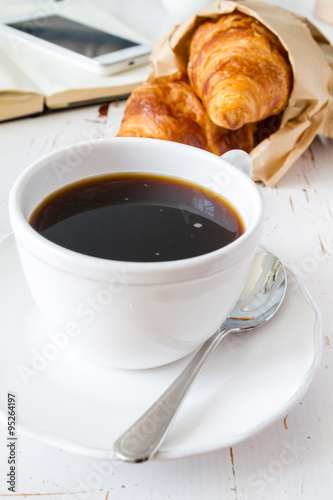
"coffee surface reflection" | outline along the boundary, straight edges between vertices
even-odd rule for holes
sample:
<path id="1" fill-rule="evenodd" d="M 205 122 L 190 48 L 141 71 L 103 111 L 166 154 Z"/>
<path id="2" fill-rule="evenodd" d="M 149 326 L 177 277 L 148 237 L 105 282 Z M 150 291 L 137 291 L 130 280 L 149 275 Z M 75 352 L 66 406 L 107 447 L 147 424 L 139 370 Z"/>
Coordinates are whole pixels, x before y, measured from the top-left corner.
<path id="1" fill-rule="evenodd" d="M 123 173 L 89 178 L 66 186 L 47 197 L 35 210 L 29 220 L 30 225 L 47 239 L 66 248 L 83 254 L 106 259 L 137 262 L 156 262 L 186 259 L 214 251 L 232 242 L 244 232 L 244 224 L 236 210 L 225 200 L 211 191 L 185 180 L 153 174 Z"/>

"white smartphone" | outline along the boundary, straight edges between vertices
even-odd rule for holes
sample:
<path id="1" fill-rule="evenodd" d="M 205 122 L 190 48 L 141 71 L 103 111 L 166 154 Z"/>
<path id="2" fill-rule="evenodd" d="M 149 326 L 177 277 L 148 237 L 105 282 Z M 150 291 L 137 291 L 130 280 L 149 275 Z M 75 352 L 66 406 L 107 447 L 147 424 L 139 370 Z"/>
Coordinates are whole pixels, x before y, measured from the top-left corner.
<path id="1" fill-rule="evenodd" d="M 60 15 L 41 15 L 43 16 L 17 19 L 3 22 L 0 26 L 0 32 L 14 40 L 19 49 L 19 43 L 25 43 L 39 50 L 45 51 L 66 61 L 102 75 L 110 75 L 148 62 L 152 46 L 134 41 L 96 28 Z"/>

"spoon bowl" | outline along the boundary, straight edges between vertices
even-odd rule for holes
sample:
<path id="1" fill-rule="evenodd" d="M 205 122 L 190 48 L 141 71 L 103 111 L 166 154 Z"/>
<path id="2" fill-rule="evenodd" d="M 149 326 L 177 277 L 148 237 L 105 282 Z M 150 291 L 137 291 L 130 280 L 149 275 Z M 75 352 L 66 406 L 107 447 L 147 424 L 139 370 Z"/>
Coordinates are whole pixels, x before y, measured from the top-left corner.
<path id="1" fill-rule="evenodd" d="M 117 458 L 128 462 L 137 463 L 149 460 L 157 451 L 187 394 L 200 373 L 221 341 L 231 332 L 251 330 L 267 322 L 278 310 L 284 298 L 287 284 L 286 273 L 281 261 L 271 253 L 261 249 L 255 256 L 246 283 L 240 296 L 233 309 L 222 325 L 202 346 L 187 366 L 171 385 L 151 407 L 132 425 L 120 436 L 114 444 L 114 451 Z M 147 429 L 152 429 L 148 433 Z"/>
<path id="2" fill-rule="evenodd" d="M 286 272 L 279 259 L 272 254 L 265 251 L 261 251 L 256 253 L 245 285 L 241 294 L 233 309 L 223 324 L 221 328 L 226 328 L 231 331 L 249 330 L 259 326 L 269 320 L 275 313 L 281 304 L 283 300 L 286 290 Z"/>

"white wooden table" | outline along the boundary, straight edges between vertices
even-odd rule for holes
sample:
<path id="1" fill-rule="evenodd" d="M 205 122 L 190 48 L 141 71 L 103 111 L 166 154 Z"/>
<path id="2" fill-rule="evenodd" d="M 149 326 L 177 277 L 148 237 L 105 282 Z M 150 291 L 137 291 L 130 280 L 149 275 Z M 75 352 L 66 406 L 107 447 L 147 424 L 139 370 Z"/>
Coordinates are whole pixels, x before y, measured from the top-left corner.
<path id="1" fill-rule="evenodd" d="M 194 457 L 166 462 L 153 462 L 136 465 L 108 463 L 75 454 L 23 436 L 18 439 L 18 471 L 16 496 L 50 500 L 86 500 L 129 499 L 178 500 L 182 499 L 279 500 L 285 499 L 300 500 L 330 500 L 333 496 L 333 310 L 332 306 L 333 282 L 333 141 L 317 137 L 310 147 L 274 189 L 260 187 L 266 202 L 267 217 L 262 243 L 298 272 L 321 312 L 323 321 L 323 352 L 321 365 L 307 393 L 291 411 L 259 434 L 232 447 Z M 85 139 L 87 134 L 105 138 L 114 136 L 119 128 L 125 102 L 115 102 L 110 105 L 106 116 L 100 116 L 99 104 L 0 124 L 0 232 L 2 237 L 10 232 L 7 204 L 9 191 L 18 174 L 37 158 L 56 149 Z M 164 12 L 158 0 L 142 2 L 127 0 L 98 1 L 99 4 L 156 41 L 176 20 Z M 333 42 L 333 28 L 317 21 L 312 17 L 313 1 L 289 0 L 278 4 L 311 17 Z M 6 430 L 0 425 L 0 497 L 12 496 L 6 486 L 7 456 L 5 440 Z M 293 461 L 281 462 L 281 453 L 285 447 L 294 448 Z"/>

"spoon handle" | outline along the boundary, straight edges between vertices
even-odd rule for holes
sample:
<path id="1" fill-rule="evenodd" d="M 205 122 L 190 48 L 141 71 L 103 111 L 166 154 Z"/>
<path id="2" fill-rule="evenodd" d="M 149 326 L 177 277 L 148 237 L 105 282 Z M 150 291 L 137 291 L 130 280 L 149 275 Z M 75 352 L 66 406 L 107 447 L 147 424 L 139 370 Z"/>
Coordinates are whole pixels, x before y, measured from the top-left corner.
<path id="1" fill-rule="evenodd" d="M 222 327 L 206 341 L 190 362 L 176 379 L 169 387 L 143 415 L 118 438 L 114 445 L 114 451 L 117 458 L 125 461 L 134 463 L 143 462 L 152 457 L 159 447 L 165 436 L 172 422 L 187 394 L 201 371 L 215 350 L 219 343 L 231 330 Z"/>

